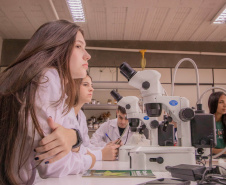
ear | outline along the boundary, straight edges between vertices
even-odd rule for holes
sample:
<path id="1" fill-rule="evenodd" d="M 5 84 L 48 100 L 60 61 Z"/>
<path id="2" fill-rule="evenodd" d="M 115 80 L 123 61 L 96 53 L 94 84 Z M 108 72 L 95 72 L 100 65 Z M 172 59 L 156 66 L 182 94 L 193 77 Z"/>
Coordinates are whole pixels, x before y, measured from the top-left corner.
<path id="1" fill-rule="evenodd" d="M 119 111 L 117 109 L 116 111 L 116 119 L 118 116 Z"/>

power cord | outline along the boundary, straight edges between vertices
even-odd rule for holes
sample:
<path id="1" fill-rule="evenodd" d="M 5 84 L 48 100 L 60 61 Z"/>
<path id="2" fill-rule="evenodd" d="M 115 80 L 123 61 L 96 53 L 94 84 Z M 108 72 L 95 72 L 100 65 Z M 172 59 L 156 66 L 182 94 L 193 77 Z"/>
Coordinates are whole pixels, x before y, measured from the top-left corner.
<path id="1" fill-rule="evenodd" d="M 219 174 L 219 168 L 224 168 L 222 169 L 226 170 L 224 167 L 217 165 L 216 165 L 212 167 L 216 167 L 211 169 L 210 168 L 206 168 L 206 169 L 203 174 L 202 177 L 203 178 L 199 181 L 197 181 L 197 184 L 200 185 L 213 183 L 216 184 L 214 183 L 220 184 L 224 184 L 226 185 L 226 176 L 224 175 Z"/>
<path id="2" fill-rule="evenodd" d="M 196 155 L 196 164 L 204 166 L 206 165 L 206 159 L 208 159 L 208 156 Z"/>

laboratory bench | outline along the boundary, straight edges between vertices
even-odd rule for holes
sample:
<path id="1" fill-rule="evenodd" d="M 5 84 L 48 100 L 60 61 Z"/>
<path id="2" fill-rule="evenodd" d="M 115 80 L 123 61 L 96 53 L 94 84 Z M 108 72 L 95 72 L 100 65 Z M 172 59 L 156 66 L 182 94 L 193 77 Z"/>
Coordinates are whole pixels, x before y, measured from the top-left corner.
<path id="1" fill-rule="evenodd" d="M 83 178 L 81 174 L 75 175 L 69 175 L 65 177 L 57 178 L 40 179 L 39 181 L 34 184 L 37 185 L 86 185 L 135 185 L 160 178 L 171 178 L 171 176 L 169 172 L 153 172 L 156 177 L 157 178 L 145 178 L 141 177 L 123 178 L 106 178 L 88 177 L 84 177 Z M 129 166 L 129 162 L 113 161 L 97 161 L 94 167 L 93 166 L 93 170 L 131 170 Z M 191 185 L 195 185 L 197 183 L 195 182 L 191 182 Z"/>

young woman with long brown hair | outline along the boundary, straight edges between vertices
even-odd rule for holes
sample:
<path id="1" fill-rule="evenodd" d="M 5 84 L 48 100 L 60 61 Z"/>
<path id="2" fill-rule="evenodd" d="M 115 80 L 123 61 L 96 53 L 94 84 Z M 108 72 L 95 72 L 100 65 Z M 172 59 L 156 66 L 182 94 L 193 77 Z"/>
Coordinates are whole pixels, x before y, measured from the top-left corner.
<path id="1" fill-rule="evenodd" d="M 87 76 L 81 80 L 82 79 L 76 80 L 78 85 L 79 84 L 80 84 L 80 88 L 79 92 L 78 103 L 74 108 L 74 112 L 77 118 L 78 122 L 78 129 L 80 130 L 82 139 L 83 141 L 82 145 L 92 152 L 95 156 L 97 161 L 99 160 L 112 161 L 116 159 L 118 154 L 118 149 L 121 145 L 112 143 L 102 147 L 98 147 L 90 143 L 90 141 L 88 133 L 88 129 L 86 119 L 86 117 L 82 110 L 81 110 L 84 104 L 87 103 L 91 102 L 94 90 L 92 84 L 92 80 L 89 74 L 87 74 Z"/>
<path id="2" fill-rule="evenodd" d="M 42 178 L 53 177 L 58 177 L 67 175 L 80 173 L 89 168 L 94 164 L 95 158 L 93 154 L 82 150 L 78 153 L 71 151 L 61 159 L 54 163 L 50 163 L 46 160 L 40 163 L 38 155 L 35 150 L 39 145 L 40 140 L 52 132 L 47 122 L 51 120 L 68 129 L 73 137 L 69 137 L 68 142 L 73 138 L 74 142 L 68 143 L 72 146 L 76 143 L 75 138 L 76 135 L 74 129 L 75 123 L 71 120 L 68 117 L 76 101 L 76 91 L 74 79 L 79 78 L 85 78 L 88 65 L 88 60 L 91 58 L 85 49 L 86 44 L 83 35 L 83 31 L 76 24 L 63 20 L 59 20 L 44 24 L 37 30 L 20 53 L 15 62 L 0 74 L 0 156 L 0 184 L 33 184 L 37 168 Z M 66 92 L 66 86 L 71 89 Z"/>
<path id="3" fill-rule="evenodd" d="M 223 150 L 226 146 L 226 95 L 224 92 L 218 91 L 220 92 L 215 92 L 210 95 L 208 100 L 208 104 L 209 110 L 211 114 L 214 114 L 216 123 L 216 129 L 217 147 L 216 145 L 214 149 L 213 147 L 213 153 L 216 154 L 217 154 Z"/>

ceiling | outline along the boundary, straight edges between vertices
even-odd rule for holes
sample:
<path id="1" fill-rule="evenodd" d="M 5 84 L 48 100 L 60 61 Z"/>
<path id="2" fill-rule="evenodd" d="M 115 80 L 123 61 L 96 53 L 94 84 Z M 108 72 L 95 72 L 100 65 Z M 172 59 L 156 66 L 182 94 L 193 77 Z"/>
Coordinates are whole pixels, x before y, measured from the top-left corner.
<path id="1" fill-rule="evenodd" d="M 82 0 L 85 12 L 86 19 L 86 23 L 79 23 L 85 31 L 85 38 L 88 40 L 122 40 L 145 41 L 226 41 L 226 25 L 215 25 L 211 24 L 211 20 L 226 3 L 226 0 Z M 0 37 L 3 39 L 29 39 L 37 28 L 44 23 L 52 20 L 56 20 L 57 16 L 61 19 L 66 19 L 72 21 L 67 5 L 65 0 L 0 0 Z"/>

